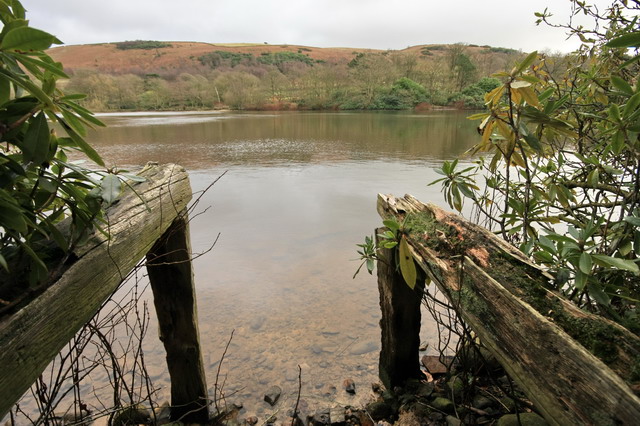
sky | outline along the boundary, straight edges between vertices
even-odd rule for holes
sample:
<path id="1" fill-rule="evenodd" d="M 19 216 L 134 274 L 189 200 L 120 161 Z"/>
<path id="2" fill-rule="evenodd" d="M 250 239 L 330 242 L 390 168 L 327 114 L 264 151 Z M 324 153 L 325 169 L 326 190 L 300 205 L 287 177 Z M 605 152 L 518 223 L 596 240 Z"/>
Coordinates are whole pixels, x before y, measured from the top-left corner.
<path id="1" fill-rule="evenodd" d="M 566 23 L 572 6 L 569 0 L 295 0 L 22 0 L 32 26 L 54 34 L 67 45 L 112 42 L 133 40 L 186 41 L 214 43 L 252 43 L 289 44 L 319 47 L 340 47 L 386 49 L 403 49 L 412 45 L 460 43 L 506 47 L 525 51 L 542 50 L 568 52 L 580 45 L 576 39 L 567 40 L 564 30 L 535 25 L 535 13 L 548 8 L 557 23 Z M 592 0 L 598 6 L 605 8 L 613 0 Z"/>

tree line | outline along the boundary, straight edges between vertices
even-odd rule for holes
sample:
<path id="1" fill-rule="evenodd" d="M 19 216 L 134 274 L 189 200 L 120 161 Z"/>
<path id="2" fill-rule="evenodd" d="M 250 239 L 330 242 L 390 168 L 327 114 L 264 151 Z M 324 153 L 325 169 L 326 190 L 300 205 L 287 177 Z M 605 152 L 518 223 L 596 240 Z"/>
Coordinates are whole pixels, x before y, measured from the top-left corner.
<path id="1" fill-rule="evenodd" d="M 524 56 L 519 51 L 496 48 L 472 49 L 473 45 L 454 44 L 425 46 L 419 51 L 393 51 L 357 53 L 349 63 L 330 63 L 310 58 L 304 49 L 256 55 L 223 51 L 216 51 L 200 56 L 198 62 L 170 72 L 163 70 L 153 73 L 108 74 L 93 70 L 67 70 L 70 77 L 66 87 L 67 92 L 88 94 L 82 106 L 98 111 L 131 110 L 183 110 L 229 108 L 233 109 L 398 110 L 435 106 L 454 106 L 460 108 L 483 108 L 484 94 L 499 85 L 499 81 L 488 76 Z M 141 48 L 150 43 L 127 44 L 126 49 Z"/>

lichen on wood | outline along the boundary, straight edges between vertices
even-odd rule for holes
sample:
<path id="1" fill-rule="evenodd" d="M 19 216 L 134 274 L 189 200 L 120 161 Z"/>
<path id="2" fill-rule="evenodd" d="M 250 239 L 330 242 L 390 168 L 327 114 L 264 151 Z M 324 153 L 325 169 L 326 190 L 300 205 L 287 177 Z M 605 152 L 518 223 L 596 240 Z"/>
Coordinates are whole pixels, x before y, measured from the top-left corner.
<path id="1" fill-rule="evenodd" d="M 405 225 L 404 233 L 416 262 L 438 286 L 463 318 L 538 407 L 551 424 L 583 424 L 630 423 L 640 418 L 640 400 L 629 387 L 637 385 L 640 338 L 618 324 L 580 309 L 552 290 L 552 276 L 534 264 L 519 251 L 487 230 L 430 204 L 426 205 L 408 195 L 403 198 L 379 195 L 378 211 L 384 219 L 392 218 Z"/>

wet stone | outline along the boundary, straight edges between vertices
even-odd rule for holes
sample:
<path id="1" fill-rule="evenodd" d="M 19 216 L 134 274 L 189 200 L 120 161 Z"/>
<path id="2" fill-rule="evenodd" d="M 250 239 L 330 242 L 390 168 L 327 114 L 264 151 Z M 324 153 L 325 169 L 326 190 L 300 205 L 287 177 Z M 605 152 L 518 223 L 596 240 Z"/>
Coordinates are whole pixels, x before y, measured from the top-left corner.
<path id="1" fill-rule="evenodd" d="M 481 395 L 478 395 L 474 397 L 473 402 L 473 407 L 477 408 L 482 410 L 493 405 L 494 403 L 492 400 L 488 398 Z"/>
<path id="2" fill-rule="evenodd" d="M 446 418 L 447 426 L 459 426 L 462 424 L 461 420 L 453 416 L 449 415 Z"/>
<path id="3" fill-rule="evenodd" d="M 253 331 L 257 331 L 261 329 L 263 325 L 266 320 L 266 318 L 262 316 L 255 318 L 250 322 L 250 327 Z"/>
<path id="4" fill-rule="evenodd" d="M 437 397 L 431 402 L 431 406 L 440 411 L 447 412 L 452 412 L 454 408 L 454 405 L 452 401 L 446 398 L 441 397 Z"/>
<path id="5" fill-rule="evenodd" d="M 364 342 L 361 342 L 353 345 L 350 350 L 350 354 L 355 355 L 360 355 L 372 352 L 377 350 L 379 346 L 377 342 L 373 341 L 368 341 Z"/>
<path id="6" fill-rule="evenodd" d="M 265 393 L 264 398 L 264 400 L 272 406 L 276 404 L 282 393 L 282 389 L 278 386 L 273 386 Z"/>
<path id="7" fill-rule="evenodd" d="M 378 421 L 389 417 L 393 414 L 393 410 L 391 406 L 383 401 L 378 401 L 372 403 L 368 405 L 366 409 L 369 414 L 374 421 Z"/>
<path id="8" fill-rule="evenodd" d="M 331 408 L 330 411 L 330 417 L 331 425 L 344 425 L 346 421 L 346 417 L 345 415 L 346 411 L 344 407 L 336 406 L 338 407 Z"/>
<path id="9" fill-rule="evenodd" d="M 328 409 L 323 409 L 316 411 L 316 412 L 311 418 L 309 424 L 313 426 L 317 426 L 328 425 L 330 424 L 330 409 L 326 408 Z"/>
<path id="10" fill-rule="evenodd" d="M 353 379 L 348 378 L 343 381 L 343 386 L 345 391 L 350 394 L 355 394 L 356 392 L 356 387 L 355 383 Z"/>
<path id="11" fill-rule="evenodd" d="M 443 357 L 441 361 L 441 356 L 433 355 L 426 355 L 422 357 L 421 362 L 428 372 L 433 375 L 440 374 L 446 374 L 454 359 L 453 357 Z"/>

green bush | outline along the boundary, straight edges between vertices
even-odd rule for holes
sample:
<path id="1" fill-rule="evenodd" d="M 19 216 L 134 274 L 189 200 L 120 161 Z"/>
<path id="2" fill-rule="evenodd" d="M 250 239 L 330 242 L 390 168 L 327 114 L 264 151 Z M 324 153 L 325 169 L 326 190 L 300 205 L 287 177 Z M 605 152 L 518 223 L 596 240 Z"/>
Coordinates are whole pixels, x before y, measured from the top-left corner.
<path id="1" fill-rule="evenodd" d="M 18 0 L 13 0 L 9 3 L 1 2 L 0 18 L 4 24 L 0 37 L 0 198 L 0 298 L 8 301 L 29 287 L 43 286 L 57 278 L 56 273 L 74 248 L 82 244 L 89 232 L 99 221 L 105 205 L 114 201 L 122 184 L 117 176 L 88 170 L 69 160 L 67 154 L 71 151 L 80 152 L 100 166 L 105 166 L 100 156 L 84 139 L 87 127 L 103 125 L 91 113 L 77 103 L 84 95 L 67 95 L 57 87 L 58 79 L 69 79 L 62 66 L 44 52 L 54 44 L 62 44 L 55 36 L 28 26 L 24 9 Z M 57 225 L 66 218 L 67 230 L 64 234 Z M 57 123 L 55 129 L 50 123 Z"/>
<path id="2" fill-rule="evenodd" d="M 256 59 L 260 63 L 270 65 L 274 65 L 278 66 L 286 62 L 300 62 L 312 66 L 314 62 L 312 59 L 305 55 L 300 53 L 290 52 L 285 52 L 267 53 L 263 53 Z"/>
<path id="3" fill-rule="evenodd" d="M 460 92 L 450 96 L 448 103 L 453 104 L 462 102 L 466 108 L 475 109 L 481 109 L 485 107 L 485 94 L 498 87 L 502 84 L 501 81 L 495 78 L 484 77 L 477 82 L 466 87 Z"/>
<path id="4" fill-rule="evenodd" d="M 198 58 L 201 63 L 212 68 L 216 68 L 220 66 L 225 66 L 234 67 L 242 63 L 251 63 L 254 59 L 253 55 L 249 53 L 238 53 L 218 50 L 213 52 L 202 55 Z"/>
<path id="5" fill-rule="evenodd" d="M 163 48 L 172 47 L 172 44 L 164 42 L 148 40 L 136 40 L 134 41 L 128 41 L 115 43 L 117 49 L 122 50 L 140 49 L 145 50 L 150 50 Z"/>

